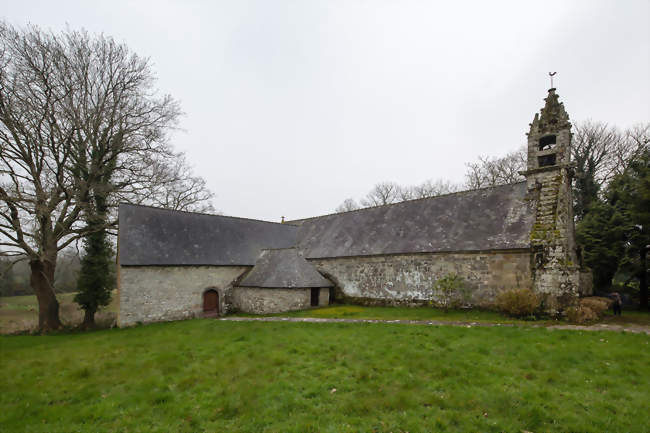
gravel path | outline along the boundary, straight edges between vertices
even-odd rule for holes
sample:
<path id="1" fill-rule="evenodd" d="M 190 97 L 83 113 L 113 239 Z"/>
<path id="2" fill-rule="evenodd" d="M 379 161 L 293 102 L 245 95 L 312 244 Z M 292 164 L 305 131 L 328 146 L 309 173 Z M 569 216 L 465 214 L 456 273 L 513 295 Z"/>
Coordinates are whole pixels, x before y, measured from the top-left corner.
<path id="1" fill-rule="evenodd" d="M 538 325 L 534 324 L 528 325 L 510 324 L 506 324 L 483 322 L 469 322 L 425 320 L 392 320 L 370 319 L 351 319 L 329 318 L 307 318 L 285 317 L 224 317 L 217 320 L 230 321 L 249 321 L 272 322 L 297 322 L 320 323 L 376 323 L 397 324 L 420 325 L 447 326 L 453 326 L 470 328 L 473 327 L 518 327 L 516 326 L 565 330 L 594 331 L 610 331 L 619 332 L 642 333 L 650 335 L 650 327 L 632 325 L 628 326 L 604 324 L 597 324 L 588 326 L 580 325 Z"/>

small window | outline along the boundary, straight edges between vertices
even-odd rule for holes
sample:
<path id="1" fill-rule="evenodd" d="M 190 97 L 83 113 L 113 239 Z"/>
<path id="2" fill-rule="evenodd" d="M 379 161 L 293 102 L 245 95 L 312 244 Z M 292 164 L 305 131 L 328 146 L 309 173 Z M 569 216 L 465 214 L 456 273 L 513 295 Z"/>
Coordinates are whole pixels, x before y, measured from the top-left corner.
<path id="1" fill-rule="evenodd" d="M 552 166 L 556 164 L 556 154 L 552 154 L 548 155 L 538 156 L 538 163 L 539 167 Z"/>
<path id="2" fill-rule="evenodd" d="M 555 146 L 556 142 L 556 135 L 549 135 L 542 137 L 539 141 L 539 150 L 546 150 L 551 149 Z"/>

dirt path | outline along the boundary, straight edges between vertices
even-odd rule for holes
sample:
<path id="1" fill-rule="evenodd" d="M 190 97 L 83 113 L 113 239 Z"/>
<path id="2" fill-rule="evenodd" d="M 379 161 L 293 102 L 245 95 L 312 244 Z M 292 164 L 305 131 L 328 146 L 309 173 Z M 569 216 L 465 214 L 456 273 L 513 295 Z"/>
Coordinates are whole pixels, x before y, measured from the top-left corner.
<path id="1" fill-rule="evenodd" d="M 473 327 L 519 327 L 517 326 L 565 330 L 594 331 L 610 331 L 619 332 L 642 333 L 650 335 L 650 327 L 636 325 L 622 326 L 624 325 L 596 324 L 588 326 L 578 325 L 540 325 L 534 324 L 528 325 L 506 324 L 483 322 L 467 322 L 426 320 L 391 320 L 369 319 L 348 319 L 326 318 L 307 318 L 285 317 L 225 317 L 217 320 L 232 321 L 250 321 L 273 322 L 297 322 L 320 323 L 375 323 L 398 324 L 423 325 L 444 326 L 453 326 L 470 328 Z"/>

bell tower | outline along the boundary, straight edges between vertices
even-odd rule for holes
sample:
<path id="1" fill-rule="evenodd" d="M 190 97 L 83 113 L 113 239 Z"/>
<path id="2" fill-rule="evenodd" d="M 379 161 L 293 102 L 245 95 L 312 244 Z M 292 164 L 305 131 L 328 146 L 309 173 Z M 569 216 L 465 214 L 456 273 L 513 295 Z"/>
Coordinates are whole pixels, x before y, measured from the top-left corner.
<path id="1" fill-rule="evenodd" d="M 571 122 L 563 104 L 559 99 L 555 88 L 550 88 L 546 97 L 544 107 L 535 115 L 528 134 L 527 170 L 523 173 L 527 178 L 528 197 L 535 202 L 535 219 L 530 238 L 533 251 L 533 289 L 543 298 L 547 309 L 557 311 L 573 301 L 580 291 L 580 271 L 576 251 L 572 193 L 571 185 L 573 173 L 571 162 Z"/>
<path id="2" fill-rule="evenodd" d="M 562 102 L 560 102 L 555 88 L 551 88 L 545 101 L 545 105 L 540 112 L 535 114 L 533 121 L 530 125 L 530 131 L 528 135 L 528 157 L 527 170 L 541 173 L 560 169 L 569 165 L 570 161 L 570 153 L 572 136 L 571 131 L 571 124 Z"/>

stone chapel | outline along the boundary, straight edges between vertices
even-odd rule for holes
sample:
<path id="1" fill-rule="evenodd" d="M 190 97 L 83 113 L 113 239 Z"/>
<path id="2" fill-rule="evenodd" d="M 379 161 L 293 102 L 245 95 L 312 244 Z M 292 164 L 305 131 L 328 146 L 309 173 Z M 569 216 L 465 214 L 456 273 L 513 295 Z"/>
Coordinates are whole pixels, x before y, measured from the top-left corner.
<path id="1" fill-rule="evenodd" d="M 571 122 L 554 88 L 550 88 L 540 113 L 535 115 L 528 134 L 528 161 L 522 182 L 280 223 L 225 216 L 201 214 L 127 204 L 120 205 L 118 251 L 119 326 L 156 321 L 174 320 L 204 315 L 215 316 L 229 312 L 272 313 L 326 305 L 334 301 L 381 305 L 437 303 L 436 281 L 451 274 L 459 275 L 469 292 L 466 302 L 470 306 L 489 307 L 501 289 L 530 288 L 542 297 L 546 310 L 557 311 L 576 297 L 591 291 L 590 272 L 581 269 L 576 248 L 572 207 Z"/>

